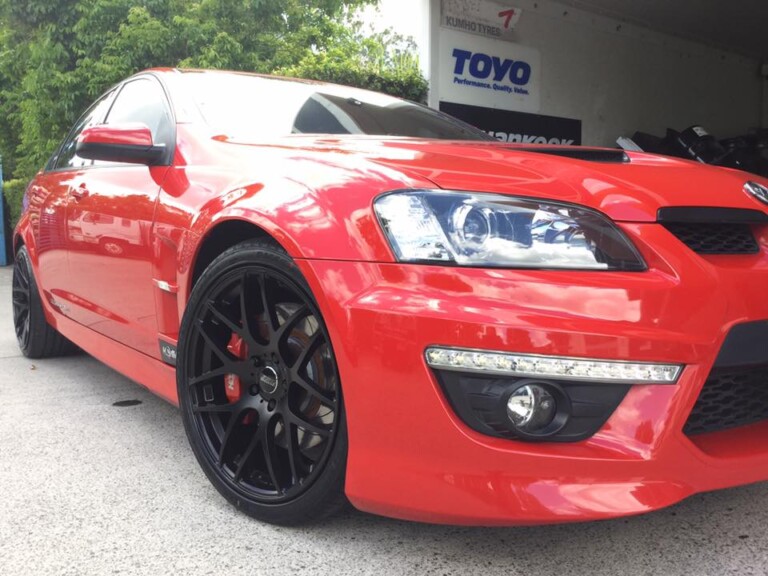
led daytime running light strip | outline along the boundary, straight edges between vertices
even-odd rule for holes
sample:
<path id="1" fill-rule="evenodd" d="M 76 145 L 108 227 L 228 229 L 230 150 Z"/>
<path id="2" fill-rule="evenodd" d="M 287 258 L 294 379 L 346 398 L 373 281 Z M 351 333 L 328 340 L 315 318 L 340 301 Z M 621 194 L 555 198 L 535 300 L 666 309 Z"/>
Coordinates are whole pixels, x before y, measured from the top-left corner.
<path id="1" fill-rule="evenodd" d="M 682 370 L 683 365 L 616 361 L 533 355 L 439 347 L 428 347 L 425 353 L 427 363 L 433 368 L 449 370 L 523 377 L 535 377 L 568 380 L 654 384 L 675 384 Z"/>

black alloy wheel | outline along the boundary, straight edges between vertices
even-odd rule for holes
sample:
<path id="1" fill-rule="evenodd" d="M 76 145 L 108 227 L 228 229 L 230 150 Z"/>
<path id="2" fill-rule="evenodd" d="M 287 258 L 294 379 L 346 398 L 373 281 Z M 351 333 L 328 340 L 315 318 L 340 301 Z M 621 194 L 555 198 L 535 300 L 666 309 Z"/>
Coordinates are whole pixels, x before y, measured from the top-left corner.
<path id="1" fill-rule="evenodd" d="M 200 464 L 217 489 L 231 502 L 256 518 L 279 524 L 293 524 L 319 518 L 335 511 L 344 504 L 343 483 L 346 458 L 346 442 L 339 376 L 328 333 L 307 285 L 292 260 L 281 249 L 263 241 L 249 241 L 230 249 L 215 260 L 197 282 L 185 314 L 181 332 L 177 372 L 179 397 L 187 434 Z"/>
<path id="2" fill-rule="evenodd" d="M 14 265 L 12 283 L 12 296 L 13 318 L 16 335 L 19 344 L 22 349 L 28 346 L 30 331 L 30 272 L 23 257 L 20 254 L 15 260 Z"/>
<path id="3" fill-rule="evenodd" d="M 43 358 L 57 356 L 74 352 L 78 349 L 68 340 L 53 328 L 46 320 L 38 288 L 34 276 L 28 252 L 25 246 L 21 246 L 17 252 L 14 263 L 12 282 L 12 304 L 14 328 L 19 346 L 23 354 L 29 358 Z"/>

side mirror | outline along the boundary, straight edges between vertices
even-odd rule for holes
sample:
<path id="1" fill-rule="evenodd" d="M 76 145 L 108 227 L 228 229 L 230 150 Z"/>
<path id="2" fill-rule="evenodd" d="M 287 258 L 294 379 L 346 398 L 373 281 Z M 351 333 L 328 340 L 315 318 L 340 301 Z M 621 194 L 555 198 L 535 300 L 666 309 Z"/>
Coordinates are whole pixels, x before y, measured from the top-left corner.
<path id="1" fill-rule="evenodd" d="M 146 125 L 139 123 L 124 123 L 126 124 L 100 125 L 87 128 L 79 135 L 76 147 L 76 154 L 82 158 L 105 161 L 149 165 L 154 165 L 163 160 L 166 154 L 166 145 L 154 145 L 151 132 Z"/>

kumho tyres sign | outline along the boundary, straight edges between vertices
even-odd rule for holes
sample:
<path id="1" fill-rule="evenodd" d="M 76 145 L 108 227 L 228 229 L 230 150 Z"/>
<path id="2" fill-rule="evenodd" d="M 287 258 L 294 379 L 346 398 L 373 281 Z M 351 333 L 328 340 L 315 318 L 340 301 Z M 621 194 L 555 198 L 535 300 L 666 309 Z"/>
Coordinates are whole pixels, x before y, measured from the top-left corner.
<path id="1" fill-rule="evenodd" d="M 521 9 L 491 0 L 441 0 L 441 26 L 448 29 L 506 40 L 512 40 L 512 32 L 522 13 Z"/>
<path id="2" fill-rule="evenodd" d="M 541 58 L 538 50 L 525 46 L 468 36 L 458 32 L 440 30 L 440 54 L 438 59 L 440 63 L 439 86 L 440 100 L 499 109 L 527 112 L 538 112 L 540 107 L 540 88 Z"/>

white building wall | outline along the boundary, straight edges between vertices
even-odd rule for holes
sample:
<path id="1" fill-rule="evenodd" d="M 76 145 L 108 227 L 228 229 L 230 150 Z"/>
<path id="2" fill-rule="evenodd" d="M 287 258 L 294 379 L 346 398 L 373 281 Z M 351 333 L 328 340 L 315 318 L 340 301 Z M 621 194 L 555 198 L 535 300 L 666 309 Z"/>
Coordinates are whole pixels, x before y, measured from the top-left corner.
<path id="1" fill-rule="evenodd" d="M 702 125 L 719 138 L 747 132 L 764 122 L 762 109 L 763 91 L 760 62 L 572 8 L 549 0 L 512 0 L 509 5 L 523 9 L 523 14 L 515 29 L 514 42 L 540 50 L 541 56 L 541 114 L 581 119 L 584 145 L 614 145 L 617 136 L 631 134 L 637 130 L 663 135 L 667 127 L 681 129 L 694 124 Z M 421 29 L 422 33 L 416 39 L 422 54 L 422 66 L 432 85 L 430 105 L 436 107 L 441 99 L 437 89 L 438 59 L 451 56 L 439 53 L 440 0 L 382 0 L 382 10 L 391 15 L 396 29 L 402 29 L 395 22 L 409 23 L 401 30 Z"/>

